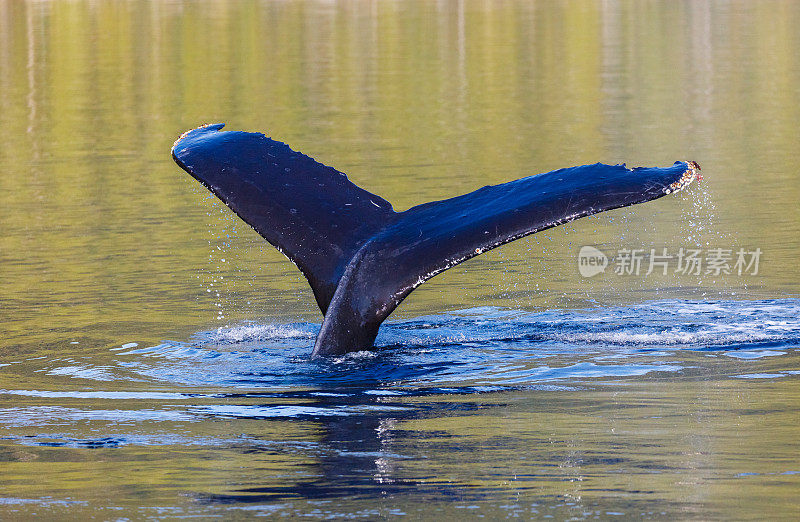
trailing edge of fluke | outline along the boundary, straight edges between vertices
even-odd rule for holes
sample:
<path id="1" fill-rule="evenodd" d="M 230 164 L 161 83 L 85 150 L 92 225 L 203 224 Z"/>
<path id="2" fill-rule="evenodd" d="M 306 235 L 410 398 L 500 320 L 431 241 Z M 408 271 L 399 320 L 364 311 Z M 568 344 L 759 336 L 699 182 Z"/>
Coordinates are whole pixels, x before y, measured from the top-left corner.
<path id="1" fill-rule="evenodd" d="M 451 199 L 424 203 L 403 212 L 395 212 L 389 202 L 354 185 L 344 174 L 259 133 L 221 131 L 224 124 L 209 124 L 184 133 L 175 143 L 171 152 L 176 163 L 209 189 L 249 225 L 296 264 L 308 281 L 324 317 L 312 355 L 327 356 L 371 348 L 381 324 L 412 290 L 435 275 L 474 256 L 524 236 L 603 211 L 649 201 L 680 190 L 699 177 L 700 166 L 694 162 L 677 162 L 669 168 L 627 168 L 623 165 L 596 164 L 566 168 L 483 188 Z"/>

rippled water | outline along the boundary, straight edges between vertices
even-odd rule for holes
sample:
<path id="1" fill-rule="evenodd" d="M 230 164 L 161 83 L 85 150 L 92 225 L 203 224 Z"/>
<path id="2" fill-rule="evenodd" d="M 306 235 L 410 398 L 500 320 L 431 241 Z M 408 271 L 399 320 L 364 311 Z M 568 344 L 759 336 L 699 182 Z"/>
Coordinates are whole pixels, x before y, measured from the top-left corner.
<path id="1" fill-rule="evenodd" d="M 797 383 L 800 378 L 800 299 L 749 301 L 652 301 L 637 306 L 529 312 L 483 307 L 387 323 L 373 352 L 356 352 L 336 360 L 310 361 L 307 355 L 319 324 L 245 324 L 199 333 L 189 339 L 142 347 L 130 342 L 93 355 L 6 359 L 5 377 L 25 385 L 0 391 L 0 442 L 4 461 L 26 464 L 7 468 L 5 508 L 12 514 L 97 512 L 107 517 L 118 511 L 139 516 L 248 513 L 319 517 L 429 515 L 429 502 L 445 517 L 466 509 L 490 516 L 606 517 L 618 512 L 629 516 L 702 517 L 751 512 L 749 491 L 794 489 L 800 476 L 796 439 Z M 26 499 L 25 469 L 50 469 L 42 481 L 55 495 Z M 141 492 L 111 497 L 97 490 L 110 472 L 113 482 Z"/>
<path id="2" fill-rule="evenodd" d="M 800 348 L 800 300 L 769 300 L 765 301 L 657 301 L 638 306 L 534 313 L 485 307 L 388 323 L 381 333 L 374 351 L 352 353 L 330 361 L 309 360 L 308 351 L 320 325 L 305 323 L 282 325 L 245 324 L 198 334 L 189 342 L 168 341 L 154 346 L 139 347 L 132 343 L 117 348 L 110 364 L 105 356 L 100 362 L 54 359 L 41 368 L 49 375 L 70 376 L 98 381 L 167 383 L 172 385 L 265 388 L 284 393 L 331 387 L 354 388 L 377 395 L 399 395 L 438 391 L 442 385 L 456 391 L 499 386 L 529 386 L 578 378 L 639 376 L 654 372 L 678 372 L 689 369 L 694 357 L 728 357 L 746 361 L 786 355 Z M 729 378 L 786 377 L 800 372 L 749 373 L 738 374 L 732 369 Z M 104 398 L 91 392 L 77 396 Z"/>
<path id="3" fill-rule="evenodd" d="M 4 2 L 0 0 L 0 209 L 0 519 L 38 517 L 119 519 L 286 517 L 321 519 L 575 518 L 792 519 L 800 491 L 800 307 L 797 119 L 800 78 L 799 6 L 791 2 L 564 2 Z M 400 209 L 541 171 L 591 162 L 670 165 L 676 159 L 698 160 L 705 182 L 675 197 L 586 219 L 507 245 L 444 273 L 417 289 L 382 328 L 374 350 L 321 361 L 308 358 L 321 320 L 309 290 L 295 268 L 173 164 L 168 151 L 178 134 L 205 121 L 226 121 L 232 129 L 261 130 L 343 171 Z M 645 268 L 654 253 L 682 249 L 762 250 L 758 271 L 681 273 L 673 263 L 666 272 L 620 274 L 615 269 L 621 250 L 641 249 Z M 578 273 L 577 254 L 583 245 L 595 246 L 611 259 L 606 272 L 587 279 Z"/>

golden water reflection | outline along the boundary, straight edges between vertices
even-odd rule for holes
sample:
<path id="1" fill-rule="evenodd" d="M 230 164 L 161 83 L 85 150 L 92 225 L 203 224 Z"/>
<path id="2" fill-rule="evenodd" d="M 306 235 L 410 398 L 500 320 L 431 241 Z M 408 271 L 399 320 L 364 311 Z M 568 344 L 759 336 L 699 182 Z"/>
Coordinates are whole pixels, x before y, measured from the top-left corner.
<path id="1" fill-rule="evenodd" d="M 793 3 L 603 3 L 465 2 L 357 3 L 3 2 L 0 6 L 0 124 L 4 135 L 0 253 L 7 288 L 4 309 L 15 311 L 7 326 L 26 338 L 37 325 L 85 327 L 107 320 L 113 325 L 135 317 L 158 324 L 166 312 L 187 326 L 205 322 L 221 307 L 226 320 L 257 316 L 317 318 L 302 279 L 254 234 L 225 213 L 172 164 L 167 150 L 180 132 L 206 121 L 226 121 L 231 129 L 261 130 L 348 173 L 355 182 L 389 199 L 399 209 L 560 166 L 598 161 L 665 165 L 677 159 L 697 159 L 708 179 L 694 194 L 580 222 L 503 248 L 437 278 L 411 296 L 400 315 L 486 303 L 512 307 L 569 306 L 628 300 L 631 287 L 655 298 L 678 286 L 687 296 L 717 291 L 768 294 L 797 293 L 798 159 L 795 128 L 798 117 L 797 8 Z M 575 268 L 576 251 L 581 244 L 603 245 L 611 251 L 625 247 L 760 247 L 765 253 L 758 278 L 581 279 Z"/>
<path id="2" fill-rule="evenodd" d="M 530 237 L 477 258 L 426 283 L 396 313 L 402 317 L 489 304 L 517 309 L 570 308 L 634 303 L 658 298 L 779 297 L 800 293 L 797 261 L 800 230 L 797 123 L 800 117 L 800 5 L 796 2 L 595 2 L 459 1 L 267 2 L 99 1 L 29 2 L 0 0 L 0 277 L 0 354 L 17 357 L 65 351 L 76 341 L 89 357 L 133 340 L 144 346 L 247 319 L 283 322 L 320 320 L 309 290 L 295 268 L 173 164 L 168 151 L 177 135 L 204 122 L 225 121 L 231 129 L 260 130 L 348 174 L 355 183 L 388 199 L 398 209 L 555 168 L 594 162 L 665 165 L 684 158 L 699 161 L 707 180 L 686 193 L 631 209 L 622 209 Z M 760 452 L 788 463 L 797 395 L 786 382 L 710 386 L 694 375 L 673 388 L 656 384 L 630 399 L 614 390 L 583 409 L 557 411 L 519 399 L 495 418 L 472 414 L 399 419 L 394 425 L 423 434 L 402 444 L 440 443 L 442 431 L 477 449 L 497 431 L 526 432 L 539 451 L 551 444 L 557 466 L 541 495 L 560 494 L 569 483 L 573 500 L 594 497 L 579 481 L 613 487 L 594 465 L 578 462 L 599 447 L 611 454 L 625 452 L 615 435 L 652 431 L 659 445 L 689 448 L 674 457 L 674 470 L 644 478 L 646 485 L 678 503 L 678 495 L 697 495 L 669 513 L 708 519 L 731 513 L 690 508 L 741 501 L 740 481 L 708 479 L 715 455 L 745 454 L 769 435 L 776 443 Z M 758 276 L 579 277 L 576 265 L 578 249 L 588 243 L 611 253 L 621 248 L 759 248 L 764 252 Z M 233 474 L 241 483 L 297 463 L 297 459 L 262 455 L 258 469 L 248 468 L 250 457 L 236 452 L 199 455 L 177 446 L 136 480 L 152 483 L 151 499 L 169 498 L 196 483 L 221 484 Z M 95 498 L 104 498 L 104 482 L 127 485 L 136 461 L 154 459 L 148 449 L 99 461 L 74 448 L 64 458 L 21 447 L 9 459 L 10 495 L 25 496 L 28 478 L 53 466 L 93 485 Z M 248 422 L 239 429 L 290 440 L 316 440 L 323 430 L 314 424 Z M 494 472 L 482 471 L 470 485 L 478 488 L 519 475 L 541 472 L 504 454 Z M 628 418 L 612 406 L 660 399 L 679 414 L 647 425 L 642 410 Z M 45 488 L 70 497 L 73 483 L 55 472 Z M 0 384 L 2 388 L 43 386 L 33 374 Z M 447 466 L 431 482 L 450 476 L 467 484 L 466 470 Z M 704 446 L 715 434 L 736 432 L 722 449 Z M 211 421 L 191 428 L 201 435 L 227 429 Z M 402 466 L 408 475 L 424 474 L 424 459 Z M 775 491 L 761 483 L 745 497 L 751 501 Z M 788 509 L 791 499 L 782 488 L 770 502 Z M 596 424 L 588 420 L 597 411 L 617 417 Z M 174 483 L 174 469 L 191 467 L 191 473 Z M 82 458 L 92 463 L 76 471 L 70 462 Z M 777 412 L 768 413 L 775 395 L 783 401 Z M 758 460 L 752 471 L 775 471 Z M 677 471 L 694 467 L 700 469 L 682 478 Z M 615 486 L 633 487 L 623 474 Z M 759 431 L 758 418 L 772 429 Z"/>

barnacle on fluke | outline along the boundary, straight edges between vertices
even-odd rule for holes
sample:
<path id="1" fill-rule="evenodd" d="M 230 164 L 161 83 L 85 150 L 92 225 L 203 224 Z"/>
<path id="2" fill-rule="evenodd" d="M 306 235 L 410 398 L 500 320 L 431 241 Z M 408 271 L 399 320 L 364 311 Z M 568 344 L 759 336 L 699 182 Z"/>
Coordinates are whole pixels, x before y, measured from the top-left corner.
<path id="1" fill-rule="evenodd" d="M 673 193 L 681 190 L 696 180 L 700 181 L 703 179 L 700 173 L 701 169 L 700 165 L 694 161 L 687 161 L 686 164 L 688 167 L 679 180 L 671 184 L 664 189 L 665 194 Z"/>

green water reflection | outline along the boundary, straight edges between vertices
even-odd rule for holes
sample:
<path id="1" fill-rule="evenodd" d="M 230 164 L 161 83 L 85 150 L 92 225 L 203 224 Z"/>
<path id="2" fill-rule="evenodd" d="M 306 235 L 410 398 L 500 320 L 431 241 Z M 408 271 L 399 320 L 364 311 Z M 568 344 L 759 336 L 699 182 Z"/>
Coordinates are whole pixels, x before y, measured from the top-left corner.
<path id="1" fill-rule="evenodd" d="M 439 276 L 416 291 L 397 312 L 398 317 L 483 305 L 528 309 L 624 304 L 656 298 L 777 297 L 799 294 L 800 162 L 797 128 L 800 110 L 800 5 L 795 2 L 483 2 L 201 2 L 95 1 L 29 2 L 0 0 L 0 278 L 0 357 L 66 355 L 108 357 L 108 349 L 132 341 L 145 345 L 248 319 L 283 322 L 320 319 L 309 290 L 295 268 L 174 165 L 168 151 L 179 133 L 205 122 L 225 121 L 231 129 L 259 130 L 347 173 L 355 183 L 390 200 L 397 210 L 557 167 L 595 162 L 664 165 L 683 158 L 699 161 L 707 180 L 687 194 L 585 220 L 505 246 Z M 556 516 L 572 516 L 581 496 L 598 502 L 591 510 L 633 513 L 614 501 L 615 491 L 641 490 L 630 505 L 656 491 L 655 515 L 726 518 L 749 501 L 756 517 L 767 505 L 789 514 L 797 486 L 796 476 L 749 477 L 749 494 L 741 495 L 742 480 L 711 480 L 702 466 L 723 468 L 733 478 L 741 453 L 754 459 L 753 472 L 794 470 L 798 396 L 791 383 L 715 383 L 713 389 L 689 379 L 598 395 L 594 406 L 563 405 L 562 411 L 524 404 L 527 395 L 484 399 L 519 403 L 487 414 L 403 420 L 403 428 L 423 435 L 400 441 L 400 454 L 431 430 L 443 430 L 477 453 L 463 468 L 437 438 L 433 450 L 439 472 L 430 482 L 453 480 L 469 488 L 496 489 L 498 498 L 544 499 L 560 494 Z M 200 455 L 186 447 L 126 450 L 4 448 L 3 496 L 68 498 L 89 503 L 50 509 L 90 510 L 98 505 L 179 504 L 180 491 L 225 491 L 224 480 L 248 484 L 256 476 L 309 464 L 276 458 L 257 461 L 229 449 Z M 637 277 L 608 275 L 583 279 L 575 268 L 578 249 L 587 243 L 612 252 L 622 248 L 760 248 L 763 252 L 759 275 Z M 675 454 L 674 470 L 641 482 L 624 473 L 648 473 L 647 468 L 604 475 L 611 453 L 628 451 L 609 434 L 637 434 L 632 444 L 641 452 L 646 412 L 611 406 L 657 407 L 676 416 L 653 427 L 656 443 L 677 451 L 686 443 L 697 458 Z M 274 430 L 273 439 L 316 441 L 312 424 L 241 422 L 236 431 Z M 512 461 L 528 445 L 551 445 L 557 474 Z M 35 374 L 8 376 L 0 388 L 58 389 L 64 381 Z M 574 476 L 565 467 L 570 450 L 584 455 L 588 447 L 603 447 L 604 457 Z M 729 408 L 742 399 L 751 408 L 775 409 L 762 425 Z M 489 438 L 512 433 L 520 439 L 497 452 L 481 449 Z M 230 428 L 211 422 L 185 428 L 199 437 Z M 535 492 L 513 484 L 522 475 L 544 477 Z M 44 470 L 57 471 L 35 491 L 30 480 Z M 614 417 L 613 423 L 581 417 L 595 411 Z M 483 506 L 487 515 L 512 513 L 493 504 Z M 452 516 L 466 513 L 444 503 L 439 509 Z M 784 459 L 786 465 L 761 467 L 770 458 Z M 370 503 L 358 501 L 348 508 L 356 512 Z M 417 479 L 427 471 L 402 468 Z M 109 496 L 104 481 L 120 486 Z M 769 431 L 774 454 L 761 435 Z M 719 430 L 731 434 L 709 442 Z M 403 510 L 417 510 L 406 497 Z M 681 475 L 698 464 L 697 475 Z"/>

